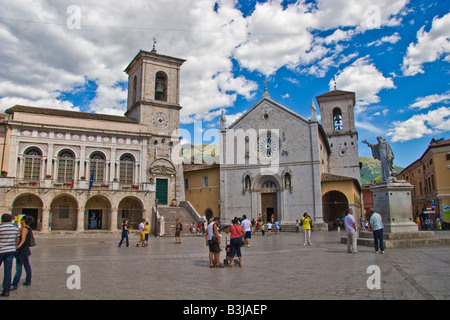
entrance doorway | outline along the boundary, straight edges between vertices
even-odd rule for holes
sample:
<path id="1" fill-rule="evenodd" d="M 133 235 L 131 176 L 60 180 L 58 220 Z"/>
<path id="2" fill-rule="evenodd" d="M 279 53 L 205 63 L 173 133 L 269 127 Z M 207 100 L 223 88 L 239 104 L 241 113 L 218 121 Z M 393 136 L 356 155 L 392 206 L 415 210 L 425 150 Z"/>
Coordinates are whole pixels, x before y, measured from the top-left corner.
<path id="1" fill-rule="evenodd" d="M 88 212 L 88 229 L 101 229 L 102 227 L 102 210 L 95 209 L 95 210 L 90 209 Z"/>
<path id="2" fill-rule="evenodd" d="M 275 192 L 271 193 L 263 193 L 261 194 L 261 198 L 262 218 L 264 223 L 266 223 L 271 220 L 273 215 L 273 220 L 274 222 L 278 220 L 277 209 L 277 194 L 278 193 Z"/>
<path id="3" fill-rule="evenodd" d="M 25 215 L 32 216 L 34 220 L 33 219 L 33 223 L 29 226 L 34 230 L 38 229 L 37 228 L 38 216 L 38 209 L 32 208 L 23 208 L 22 211 L 22 215 Z"/>
<path id="4" fill-rule="evenodd" d="M 168 180 L 166 179 L 156 179 L 156 199 L 158 199 L 158 204 L 161 205 L 167 205 L 168 203 Z"/>

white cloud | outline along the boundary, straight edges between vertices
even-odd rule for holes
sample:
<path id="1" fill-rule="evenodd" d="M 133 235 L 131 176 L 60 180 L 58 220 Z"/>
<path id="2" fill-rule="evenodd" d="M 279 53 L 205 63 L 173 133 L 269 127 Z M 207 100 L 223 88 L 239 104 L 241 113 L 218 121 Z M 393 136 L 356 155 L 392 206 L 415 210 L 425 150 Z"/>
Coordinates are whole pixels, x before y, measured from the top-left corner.
<path id="1" fill-rule="evenodd" d="M 256 3 L 254 11 L 244 18 L 235 0 L 218 1 L 219 9 L 214 11 L 215 0 L 151 0 L 134 0 L 130 2 L 112 0 L 107 3 L 91 0 L 80 2 L 75 1 L 23 0 L 2 2 L 3 16 L 0 26 L 0 71 L 0 110 L 20 103 L 37 106 L 53 107 L 78 110 L 82 107 L 93 112 L 125 113 L 126 92 L 116 85 L 127 81 L 127 77 L 123 70 L 140 49 L 151 50 L 153 36 L 157 38 L 157 49 L 159 53 L 182 58 L 188 61 L 182 66 L 181 83 L 181 121 L 185 123 L 214 117 L 215 110 L 232 107 L 238 97 L 252 100 L 258 87 L 256 83 L 236 74 L 236 60 L 240 67 L 267 75 L 274 74 L 279 68 L 286 67 L 297 71 L 304 66 L 310 74 L 323 77 L 331 66 L 338 66 L 355 58 L 357 54 L 339 55 L 345 47 L 341 44 L 367 28 L 365 13 L 374 0 L 351 1 L 335 0 L 319 0 L 316 4 L 299 1 L 284 8 L 279 0 L 270 0 L 264 3 Z M 88 81 L 97 83 L 95 97 L 90 104 L 82 106 L 60 101 L 59 92 L 73 92 L 74 87 L 84 87 Z M 379 0 L 381 25 L 394 25 L 398 20 L 398 15 L 405 6 L 405 0 Z M 67 7 L 72 4 L 81 6 L 81 29 L 69 30 L 66 25 Z M 316 31 L 330 31 L 329 37 L 321 38 L 314 36 Z"/>
<path id="2" fill-rule="evenodd" d="M 408 0 L 376 0 L 378 1 L 368 0 L 353 1 L 343 0 L 320 0 L 317 5 L 318 11 L 316 17 L 320 22 L 320 29 L 330 29 L 347 26 L 352 27 L 358 27 L 359 31 L 386 26 L 394 26 L 399 24 L 401 18 L 397 16 L 407 4 Z"/>
<path id="3" fill-rule="evenodd" d="M 380 100 L 378 93 L 382 90 L 395 88 L 392 78 L 386 78 L 366 56 L 358 59 L 350 65 L 345 68 L 340 72 L 336 76 L 337 89 L 348 91 L 355 91 L 358 105 L 363 106 L 379 102 Z M 332 79 L 329 84 L 331 90 L 334 85 L 334 81 Z"/>
<path id="4" fill-rule="evenodd" d="M 401 142 L 420 138 L 424 136 L 438 133 L 447 132 L 450 130 L 450 107 L 441 107 L 435 110 L 432 110 L 425 114 L 416 114 L 406 121 L 398 121 L 394 122 L 394 126 L 387 134 L 388 136 L 392 136 L 392 141 L 395 142 L 399 141 Z"/>
<path id="5" fill-rule="evenodd" d="M 396 32 L 390 36 L 385 36 L 380 39 L 375 41 L 368 44 L 368 46 L 373 46 L 371 45 L 379 46 L 383 44 L 384 43 L 389 43 L 394 44 L 398 42 L 401 38 L 398 33 L 399 32 Z"/>
<path id="6" fill-rule="evenodd" d="M 417 42 L 412 43 L 408 46 L 406 54 L 403 59 L 402 70 L 404 75 L 409 76 L 413 76 L 419 73 L 424 73 L 423 64 L 435 61 L 442 57 L 445 61 L 450 62 L 450 42 L 449 38 L 450 22 L 450 12 L 441 18 L 435 17 L 433 20 L 431 28 L 429 32 L 425 32 L 425 25 L 417 32 Z"/>
<path id="7" fill-rule="evenodd" d="M 415 102 L 408 107 L 412 108 L 425 109 L 430 107 L 433 104 L 448 101 L 450 98 L 450 91 L 445 92 L 447 93 L 429 95 L 424 97 L 420 97 L 416 98 Z"/>

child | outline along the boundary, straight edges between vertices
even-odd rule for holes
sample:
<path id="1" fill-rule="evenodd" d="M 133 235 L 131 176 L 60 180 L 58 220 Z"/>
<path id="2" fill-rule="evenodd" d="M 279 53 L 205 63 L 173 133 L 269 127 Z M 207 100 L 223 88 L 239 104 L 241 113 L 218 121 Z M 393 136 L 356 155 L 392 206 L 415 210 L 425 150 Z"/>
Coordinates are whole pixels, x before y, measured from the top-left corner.
<path id="1" fill-rule="evenodd" d="M 264 236 L 265 232 L 265 225 L 263 224 L 262 223 L 261 228 L 262 236 Z"/>
<path id="2" fill-rule="evenodd" d="M 143 246 L 147 247 L 148 245 L 148 241 L 150 229 L 149 224 L 150 223 L 146 222 L 144 227 L 145 241 Z"/>

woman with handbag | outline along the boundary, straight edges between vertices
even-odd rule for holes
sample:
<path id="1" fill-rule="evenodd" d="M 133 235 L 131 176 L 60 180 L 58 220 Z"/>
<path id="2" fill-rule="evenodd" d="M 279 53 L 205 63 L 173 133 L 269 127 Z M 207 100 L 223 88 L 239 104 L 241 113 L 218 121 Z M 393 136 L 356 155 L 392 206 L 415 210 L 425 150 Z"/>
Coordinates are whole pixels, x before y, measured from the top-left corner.
<path id="1" fill-rule="evenodd" d="M 29 260 L 29 256 L 31 255 L 30 247 L 35 245 L 34 239 L 30 225 L 33 223 L 34 219 L 32 216 L 25 216 L 21 221 L 21 240 L 17 247 L 16 256 L 16 272 L 12 283 L 11 290 L 17 289 L 22 273 L 22 266 L 25 270 L 26 274 L 26 278 L 23 284 L 25 286 L 31 285 L 32 272 L 31 267 Z"/>
<path id="2" fill-rule="evenodd" d="M 230 253 L 229 257 L 230 261 L 228 265 L 229 268 L 231 268 L 233 264 L 233 261 L 235 252 L 236 252 L 238 257 L 239 263 L 239 267 L 242 267 L 242 260 L 241 249 L 243 241 L 242 240 L 245 234 L 245 232 L 243 228 L 239 223 L 239 221 L 237 217 L 235 217 L 232 222 L 232 225 L 231 225 L 227 228 L 226 233 L 231 233 L 230 238 Z"/>

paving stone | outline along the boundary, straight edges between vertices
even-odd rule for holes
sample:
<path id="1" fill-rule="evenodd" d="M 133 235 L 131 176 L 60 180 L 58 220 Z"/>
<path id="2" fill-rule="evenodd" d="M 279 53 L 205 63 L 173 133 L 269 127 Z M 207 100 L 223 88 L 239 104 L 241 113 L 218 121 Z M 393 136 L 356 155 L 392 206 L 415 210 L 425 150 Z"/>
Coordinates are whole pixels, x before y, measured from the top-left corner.
<path id="1" fill-rule="evenodd" d="M 33 281 L 30 287 L 21 286 L 10 294 L 9 300 L 57 299 L 77 300 L 126 299 L 191 300 L 253 300 L 257 301 L 321 299 L 333 300 L 412 299 L 448 299 L 450 290 L 449 246 L 389 249 L 384 255 L 374 254 L 372 248 L 361 246 L 358 254 L 346 254 L 346 245 L 339 242 L 343 232 L 312 232 L 313 246 L 303 246 L 303 233 L 284 233 L 268 236 L 253 235 L 251 247 L 242 247 L 243 267 L 209 269 L 208 250 L 202 236 L 182 237 L 182 244 L 175 244 L 173 237 L 151 238 L 147 248 L 134 246 L 138 239 L 134 234 L 130 239 L 130 247 L 117 248 L 120 237 L 109 234 L 99 237 L 39 237 L 37 246 L 32 249 L 31 263 L 33 272 Z M 66 281 L 72 275 L 67 273 L 67 268 L 71 265 L 79 266 L 81 271 L 81 289 L 68 289 Z M 372 265 L 378 266 L 381 271 L 381 289 L 369 289 L 366 282 L 371 275 L 366 270 Z M 3 271 L 0 271 L 0 282 L 3 281 Z M 222 251 L 221 262 L 225 259 Z"/>

